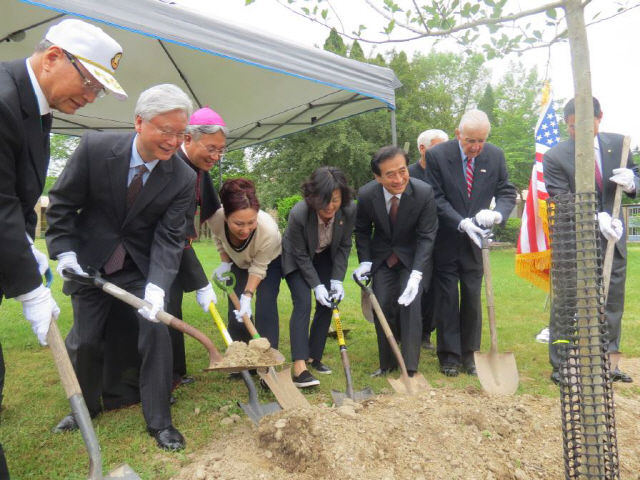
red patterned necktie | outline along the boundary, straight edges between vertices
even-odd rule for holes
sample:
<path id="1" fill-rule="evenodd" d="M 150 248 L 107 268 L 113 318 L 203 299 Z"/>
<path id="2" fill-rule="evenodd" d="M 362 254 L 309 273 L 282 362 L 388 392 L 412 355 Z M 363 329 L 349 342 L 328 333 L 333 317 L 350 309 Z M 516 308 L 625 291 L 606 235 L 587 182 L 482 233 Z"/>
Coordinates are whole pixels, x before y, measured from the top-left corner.
<path id="1" fill-rule="evenodd" d="M 466 179 L 468 196 L 470 199 L 472 190 L 474 174 L 473 158 L 469 158 L 467 157 L 466 163 L 467 161 L 466 174 Z"/>
<path id="2" fill-rule="evenodd" d="M 394 194 L 391 199 L 391 204 L 389 212 L 389 218 L 392 230 L 396 221 L 396 219 L 398 210 L 399 200 Z M 399 259 L 395 252 L 393 252 L 387 257 L 386 261 L 387 265 L 391 268 L 395 266 L 398 263 Z"/>
<path id="3" fill-rule="evenodd" d="M 596 153 L 595 164 L 595 178 L 597 187 L 599 192 L 602 193 L 603 191 L 603 181 L 599 163 L 598 160 L 597 155 Z"/>
<path id="4" fill-rule="evenodd" d="M 139 195 L 143 187 L 143 175 L 149 170 L 144 164 L 136 167 L 137 171 L 128 187 L 126 200 L 127 202 L 127 211 L 130 209 Z M 103 267 L 105 274 L 109 275 L 122 269 L 124 265 L 124 261 L 127 253 L 123 243 L 119 243 L 114 251 Z"/>

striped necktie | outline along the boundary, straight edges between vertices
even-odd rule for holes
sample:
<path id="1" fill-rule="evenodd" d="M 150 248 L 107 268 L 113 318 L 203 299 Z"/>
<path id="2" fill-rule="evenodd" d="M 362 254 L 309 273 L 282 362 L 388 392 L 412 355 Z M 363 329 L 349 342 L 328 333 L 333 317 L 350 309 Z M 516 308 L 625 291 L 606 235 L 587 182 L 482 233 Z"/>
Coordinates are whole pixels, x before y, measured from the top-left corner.
<path id="1" fill-rule="evenodd" d="M 465 174 L 466 180 L 468 197 L 471 197 L 472 188 L 473 184 L 474 172 L 473 158 L 467 157 L 466 162 L 467 162 Z"/>

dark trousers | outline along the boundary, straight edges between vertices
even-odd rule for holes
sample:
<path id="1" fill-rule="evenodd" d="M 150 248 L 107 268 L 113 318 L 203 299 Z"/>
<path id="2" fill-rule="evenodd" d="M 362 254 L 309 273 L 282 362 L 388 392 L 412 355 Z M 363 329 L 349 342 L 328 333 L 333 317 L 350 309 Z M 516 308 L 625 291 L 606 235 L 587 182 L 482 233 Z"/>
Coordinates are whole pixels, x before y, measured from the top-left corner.
<path id="1" fill-rule="evenodd" d="M 277 349 L 279 340 L 279 320 L 277 300 L 282 276 L 281 259 L 279 255 L 269 264 L 265 278 L 260 283 L 255 293 L 255 303 L 252 309 L 255 326 L 260 336 L 268 339 L 272 348 Z M 229 298 L 228 307 L 228 330 L 230 335 L 234 340 L 248 342 L 251 338 L 243 323 L 238 322 L 233 312 L 235 308 Z M 248 270 L 241 269 L 234 263 L 231 270 L 236 277 L 235 292 L 239 299 L 245 289 L 248 277 Z"/>
<path id="2" fill-rule="evenodd" d="M 0 480 L 10 480 L 10 478 L 6 460 L 3 449 L 1 443 L 0 446 Z"/>
<path id="3" fill-rule="evenodd" d="M 314 317 L 309 331 L 309 325 L 311 313 L 311 289 L 317 285 L 310 286 L 306 281 L 300 270 L 295 270 L 285 277 L 291 293 L 293 308 L 290 323 L 290 332 L 291 352 L 293 361 L 311 359 L 318 360 L 322 359 L 332 315 L 331 309 L 316 301 Z M 313 265 L 323 285 L 329 290 L 333 264 L 329 247 L 322 252 L 314 256 Z"/>
<path id="4" fill-rule="evenodd" d="M 74 324 L 66 339 L 66 345 L 88 408 L 90 413 L 95 415 L 101 411 L 100 399 L 102 391 L 102 380 L 104 364 L 104 334 L 111 317 L 113 304 L 120 301 L 95 287 L 83 287 L 70 296 L 74 312 Z M 136 313 L 133 322 L 137 323 L 138 331 L 137 348 L 141 363 L 140 370 L 140 394 L 144 416 L 148 427 L 162 430 L 172 424 L 170 406 L 172 361 L 171 342 L 167 326 L 161 323 L 150 322 Z M 125 262 L 125 269 L 105 278 L 109 281 L 139 297 L 144 297 L 145 279 L 132 262 Z"/>
<path id="5" fill-rule="evenodd" d="M 432 286 L 431 278 L 433 273 L 433 262 L 431 257 L 423 273 L 423 282 L 424 290 L 421 296 L 422 326 L 423 324 L 422 337 L 423 340 L 430 340 L 431 334 L 436 328 L 436 324 L 434 304 L 434 290 Z"/>
<path id="6" fill-rule="evenodd" d="M 169 331 L 171 339 L 173 358 L 173 384 L 179 383 L 181 379 L 185 376 L 187 371 L 186 366 L 186 355 L 184 337 L 184 333 L 170 327 Z M 184 289 L 182 284 L 177 277 L 171 287 L 169 293 L 169 297 L 166 311 L 179 319 L 183 319 L 182 310 L 182 305 Z"/>
<path id="7" fill-rule="evenodd" d="M 480 349 L 482 327 L 481 292 L 483 272 L 482 263 L 477 261 L 473 253 L 470 240 L 465 237 L 460 242 L 457 255 L 449 256 L 439 255 L 435 251 L 433 283 L 435 302 L 435 314 L 437 325 L 437 354 L 441 365 L 474 364 L 474 352 Z M 458 296 L 458 283 L 460 291 Z"/>
<path id="8" fill-rule="evenodd" d="M 621 336 L 621 324 L 624 308 L 624 301 L 626 277 L 626 259 L 621 256 L 616 249 L 614 253 L 612 265 L 609 289 L 607 301 L 605 309 L 605 316 L 608 328 L 608 349 L 609 352 L 619 352 Z M 553 368 L 558 368 L 560 364 L 559 345 L 554 343 L 559 337 L 556 320 L 555 321 L 556 301 L 554 298 L 551 306 L 549 330 L 549 359 Z M 602 253 L 603 259 L 606 249 L 606 241 L 601 237 Z M 575 276 L 566 280 L 575 284 Z"/>
<path id="9" fill-rule="evenodd" d="M 401 306 L 397 301 L 405 289 L 411 272 L 399 262 L 391 269 L 384 263 L 373 273 L 373 290 L 394 336 L 401 344 L 401 351 L 407 370 L 417 371 L 419 363 L 422 332 L 421 305 L 419 294 L 409 306 Z M 379 354 L 380 368 L 385 369 L 395 368 L 399 365 L 376 315 L 374 315 L 374 320 L 377 336 Z"/>

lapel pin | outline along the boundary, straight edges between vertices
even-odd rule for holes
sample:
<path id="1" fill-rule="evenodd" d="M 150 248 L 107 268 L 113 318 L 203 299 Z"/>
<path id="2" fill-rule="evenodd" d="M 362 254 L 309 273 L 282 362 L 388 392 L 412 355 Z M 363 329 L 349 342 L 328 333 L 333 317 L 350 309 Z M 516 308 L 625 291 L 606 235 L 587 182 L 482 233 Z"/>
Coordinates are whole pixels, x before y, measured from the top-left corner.
<path id="1" fill-rule="evenodd" d="M 485 169 L 481 169 L 480 172 L 482 173 L 486 173 L 486 170 Z"/>
<path id="2" fill-rule="evenodd" d="M 340 227 L 341 226 L 343 225 L 343 221 L 341 220 L 339 223 Z"/>
<path id="3" fill-rule="evenodd" d="M 608 149 L 607 152 L 610 153 L 613 151 L 610 149 Z"/>

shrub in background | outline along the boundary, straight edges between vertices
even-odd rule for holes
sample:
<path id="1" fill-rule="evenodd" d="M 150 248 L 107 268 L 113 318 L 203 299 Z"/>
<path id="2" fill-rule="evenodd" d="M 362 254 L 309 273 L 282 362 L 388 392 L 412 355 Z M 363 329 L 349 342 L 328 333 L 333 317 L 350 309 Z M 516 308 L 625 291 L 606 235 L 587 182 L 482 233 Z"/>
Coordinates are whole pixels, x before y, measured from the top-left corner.
<path id="1" fill-rule="evenodd" d="M 494 231 L 495 235 L 494 239 L 497 242 L 510 243 L 516 246 L 521 226 L 521 218 L 509 218 L 506 223 L 505 227 L 496 227 Z"/>
<path id="2" fill-rule="evenodd" d="M 287 225 L 289 213 L 295 204 L 302 200 L 302 195 L 293 195 L 291 196 L 282 198 L 277 201 L 277 216 L 279 228 L 283 231 L 285 230 Z"/>

